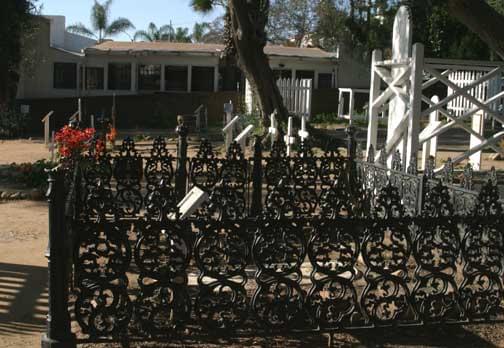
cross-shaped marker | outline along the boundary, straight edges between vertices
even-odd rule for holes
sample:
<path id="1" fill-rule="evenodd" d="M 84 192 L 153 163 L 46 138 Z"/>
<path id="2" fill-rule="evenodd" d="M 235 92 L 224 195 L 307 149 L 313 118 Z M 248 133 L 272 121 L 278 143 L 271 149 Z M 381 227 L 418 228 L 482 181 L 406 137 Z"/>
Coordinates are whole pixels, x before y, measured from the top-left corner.
<path id="1" fill-rule="evenodd" d="M 301 130 L 298 131 L 298 135 L 301 139 L 301 142 L 304 142 L 309 136 L 309 134 L 307 130 L 306 129 L 306 118 L 305 116 L 301 116 Z"/>
<path id="2" fill-rule="evenodd" d="M 295 138 L 293 135 L 293 128 L 292 126 L 293 118 L 292 116 L 288 118 L 288 126 L 287 133 L 284 137 L 284 140 L 286 144 L 287 148 L 287 156 L 290 156 L 292 146 L 295 142 Z"/>

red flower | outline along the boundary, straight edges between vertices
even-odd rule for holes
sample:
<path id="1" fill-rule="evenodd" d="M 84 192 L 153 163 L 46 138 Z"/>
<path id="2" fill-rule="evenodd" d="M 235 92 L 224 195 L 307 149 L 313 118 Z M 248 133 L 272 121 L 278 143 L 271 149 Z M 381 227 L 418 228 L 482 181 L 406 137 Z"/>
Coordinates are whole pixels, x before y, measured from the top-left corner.
<path id="1" fill-rule="evenodd" d="M 55 140 L 57 143 L 59 154 L 64 157 L 70 157 L 74 155 L 77 155 L 84 151 L 88 150 L 92 139 L 95 133 L 95 128 L 89 128 L 82 130 L 70 127 L 71 126 L 65 126 L 55 134 Z"/>

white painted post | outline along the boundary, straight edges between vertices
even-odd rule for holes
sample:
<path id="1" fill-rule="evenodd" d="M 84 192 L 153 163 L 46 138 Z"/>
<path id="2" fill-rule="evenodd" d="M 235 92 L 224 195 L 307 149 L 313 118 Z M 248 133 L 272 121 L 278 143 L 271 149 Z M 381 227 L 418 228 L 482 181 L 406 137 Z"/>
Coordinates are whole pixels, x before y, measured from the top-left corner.
<path id="1" fill-rule="evenodd" d="M 54 111 L 50 111 L 42 120 L 41 122 L 44 123 L 44 143 L 47 147 L 49 145 L 50 137 L 50 119 Z"/>
<path id="2" fill-rule="evenodd" d="M 355 104 L 354 95 L 354 91 L 352 88 L 350 91 L 349 108 L 349 122 L 350 126 L 352 124 L 354 108 Z"/>
<path id="3" fill-rule="evenodd" d="M 309 136 L 309 134 L 306 128 L 306 118 L 305 116 L 301 116 L 301 130 L 298 131 L 298 135 L 301 139 L 301 142 L 304 142 Z"/>
<path id="4" fill-rule="evenodd" d="M 232 101 L 230 99 L 229 103 L 225 103 L 224 105 L 225 121 L 225 125 L 231 122 L 232 116 L 234 109 Z"/>
<path id="5" fill-rule="evenodd" d="M 228 150 L 231 143 L 233 139 L 233 134 L 236 127 L 235 126 L 239 120 L 239 116 L 235 116 L 233 119 L 228 122 L 228 123 L 222 130 L 225 135 L 225 143 L 226 151 Z"/>
<path id="6" fill-rule="evenodd" d="M 407 6 L 401 6 L 397 13 L 394 22 L 392 43 L 393 41 L 392 54 L 393 61 L 405 61 L 410 57 L 412 45 L 412 33 L 411 12 Z M 391 98 L 389 105 L 389 113 L 387 139 L 387 143 L 391 143 L 405 129 L 401 129 L 402 121 L 408 107 L 405 102 L 396 96 Z M 407 168 L 407 134 L 402 133 L 396 145 L 387 154 L 388 159 L 387 161 L 388 167 L 391 167 L 392 157 L 398 149 L 402 155 L 402 161 Z M 394 80 L 403 73 L 407 67 L 403 66 L 391 68 L 391 76 Z"/>
<path id="7" fill-rule="evenodd" d="M 484 112 L 480 110 L 472 116 L 472 129 L 477 133 L 482 136 L 484 135 Z M 476 152 L 469 157 L 469 161 L 475 171 L 481 170 L 481 165 L 482 161 L 481 150 Z M 470 149 L 478 147 L 483 141 L 479 138 L 472 134 L 471 133 L 470 140 Z"/>
<path id="8" fill-rule="evenodd" d="M 381 80 L 380 76 L 376 72 L 376 63 L 382 60 L 382 50 L 374 50 L 372 54 L 371 77 L 370 91 L 369 95 L 368 122 L 367 145 L 366 150 L 366 157 L 369 153 L 369 148 L 372 146 L 376 151 L 377 147 L 378 121 L 378 115 L 381 105 L 375 105 L 375 101 L 380 95 L 380 88 Z"/>
<path id="9" fill-rule="evenodd" d="M 235 139 L 235 141 L 239 144 L 241 148 L 243 153 L 245 152 L 246 148 L 246 143 L 247 139 L 252 131 L 254 127 L 253 125 L 248 125 Z"/>
<path id="10" fill-rule="evenodd" d="M 436 163 L 437 145 L 437 136 L 436 136 L 423 143 L 423 148 L 422 153 L 421 170 L 425 170 L 428 161 L 430 156 L 434 157 L 434 163 Z M 429 116 L 429 126 L 427 127 L 432 127 L 439 122 L 439 110 L 434 110 L 436 111 L 431 112 Z M 431 99 L 433 105 L 439 104 L 439 98 L 436 94 Z"/>
<path id="11" fill-rule="evenodd" d="M 275 112 L 270 115 L 270 126 L 268 129 L 268 133 L 270 134 L 271 138 L 271 147 L 274 144 L 277 132 L 277 124 L 275 114 Z"/>
<path id="12" fill-rule="evenodd" d="M 284 137 L 285 142 L 286 144 L 287 152 L 287 156 L 290 156 L 292 147 L 295 141 L 295 137 L 293 135 L 293 124 L 292 126 L 293 121 L 293 117 L 291 115 L 288 119 L 288 126 L 287 133 Z"/>
<path id="13" fill-rule="evenodd" d="M 307 116 L 309 120 L 311 116 L 312 106 L 312 98 L 314 86 L 313 87 L 313 82 L 312 80 L 308 80 L 308 88 L 306 94 L 307 112 Z"/>
<path id="14" fill-rule="evenodd" d="M 78 101 L 78 122 L 80 123 L 82 120 L 82 107 L 81 98 L 79 98 Z"/>
<path id="15" fill-rule="evenodd" d="M 91 115 L 90 118 L 90 124 L 91 128 L 95 128 L 95 122 L 94 115 Z"/>
<path id="16" fill-rule="evenodd" d="M 340 88 L 339 90 L 338 105 L 338 118 L 344 117 L 343 116 L 344 98 L 343 92 Z"/>
<path id="17" fill-rule="evenodd" d="M 411 88 L 410 93 L 409 118 L 408 125 L 408 135 L 406 155 L 403 168 L 407 169 L 411 162 L 411 158 L 416 158 L 419 148 L 419 142 L 422 96 L 422 89 L 424 61 L 424 48 L 423 44 L 418 43 L 413 46 L 410 84 Z"/>

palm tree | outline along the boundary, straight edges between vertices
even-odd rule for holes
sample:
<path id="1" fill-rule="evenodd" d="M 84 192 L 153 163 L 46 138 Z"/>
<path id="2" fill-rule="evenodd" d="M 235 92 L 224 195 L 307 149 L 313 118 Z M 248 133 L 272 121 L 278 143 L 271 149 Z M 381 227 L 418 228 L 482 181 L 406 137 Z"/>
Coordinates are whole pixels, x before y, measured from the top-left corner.
<path id="1" fill-rule="evenodd" d="M 173 41 L 176 42 L 191 42 L 191 37 L 189 34 L 189 29 L 187 28 L 177 27 L 175 31 L 175 35 Z"/>
<path id="2" fill-rule="evenodd" d="M 202 42 L 205 35 L 207 31 L 210 27 L 209 23 L 204 22 L 202 23 L 195 23 L 193 29 L 192 36 L 192 40 L 197 43 L 198 43 Z"/>
<path id="3" fill-rule="evenodd" d="M 175 33 L 171 25 L 164 25 L 159 28 L 153 23 L 151 22 L 149 25 L 147 30 L 143 30 L 137 31 L 134 35 L 134 40 L 147 41 L 153 42 L 154 41 L 171 41 L 171 39 L 175 37 Z"/>
<path id="4" fill-rule="evenodd" d="M 126 33 L 127 30 L 136 28 L 128 19 L 120 17 L 109 23 L 110 7 L 113 0 L 107 0 L 102 4 L 95 0 L 94 4 L 91 11 L 91 18 L 92 30 L 81 23 L 77 23 L 66 28 L 69 32 L 95 38 L 100 42 L 109 37 L 114 36 L 120 33 Z"/>

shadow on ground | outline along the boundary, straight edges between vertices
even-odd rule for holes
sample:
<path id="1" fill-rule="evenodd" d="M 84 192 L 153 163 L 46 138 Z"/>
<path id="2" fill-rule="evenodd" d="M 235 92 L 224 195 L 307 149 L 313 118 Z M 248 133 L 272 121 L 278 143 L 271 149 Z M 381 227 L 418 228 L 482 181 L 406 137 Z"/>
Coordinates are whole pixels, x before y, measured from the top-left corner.
<path id="1" fill-rule="evenodd" d="M 13 264 L 0 263 L 0 335 L 5 336 L 25 334 L 30 335 L 34 333 L 43 331 L 45 328 L 48 300 L 47 287 L 47 269 L 43 267 L 19 265 Z"/>

